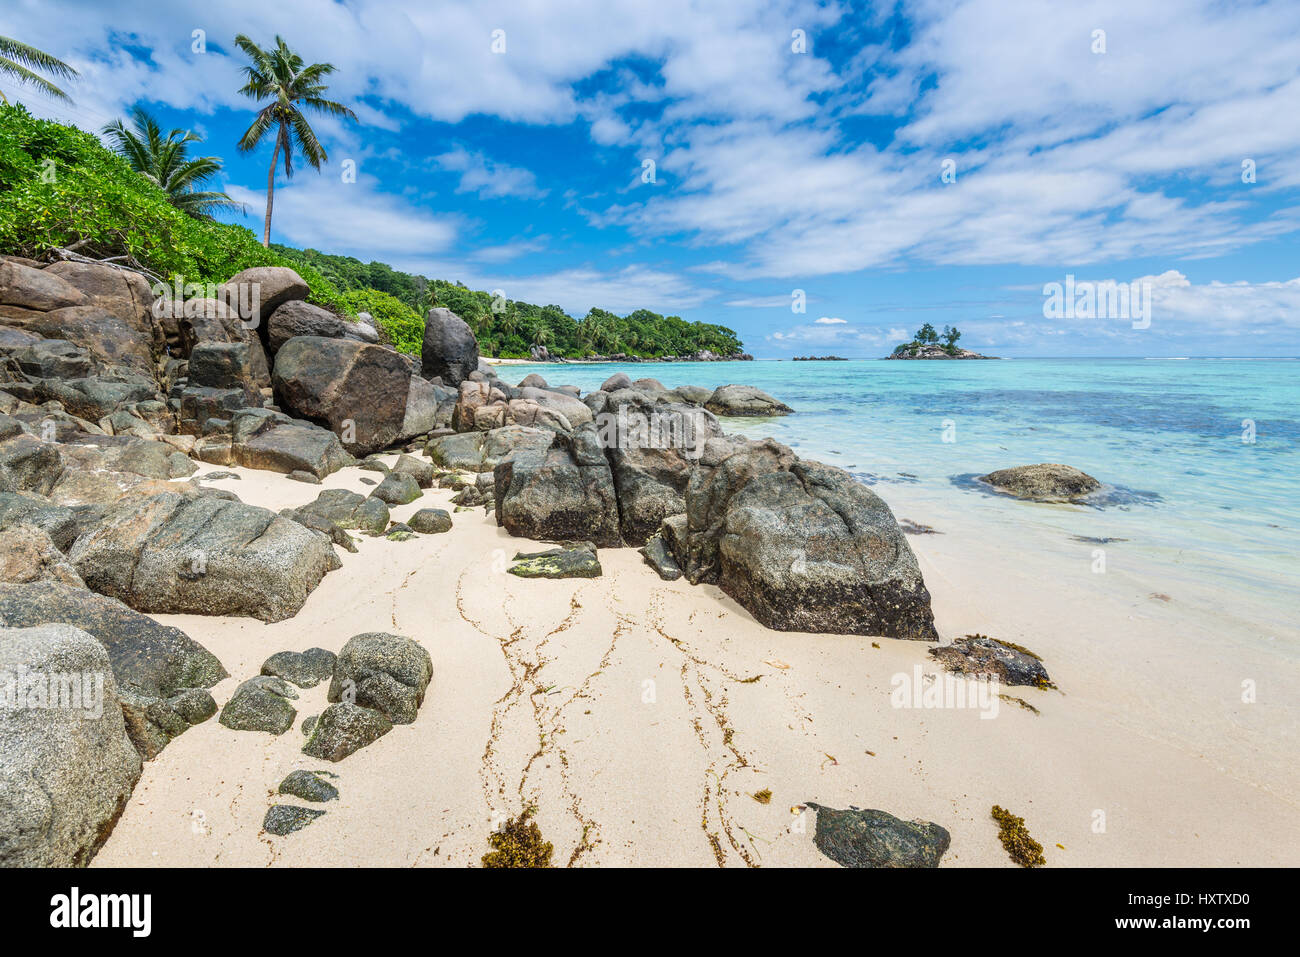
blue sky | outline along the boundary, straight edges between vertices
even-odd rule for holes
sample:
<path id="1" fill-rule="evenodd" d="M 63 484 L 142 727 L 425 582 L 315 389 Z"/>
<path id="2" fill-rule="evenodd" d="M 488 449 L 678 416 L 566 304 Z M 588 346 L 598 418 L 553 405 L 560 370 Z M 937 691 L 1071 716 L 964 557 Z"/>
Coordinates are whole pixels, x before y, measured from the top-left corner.
<path id="1" fill-rule="evenodd" d="M 292 181 L 278 180 L 273 239 L 350 255 L 584 314 L 593 305 L 624 313 L 639 307 L 732 326 L 759 358 L 810 354 L 881 356 L 923 322 L 959 325 L 966 346 L 998 355 L 1300 355 L 1300 4 L 1122 0 L 856 3 L 550 0 L 546 3 L 193 0 L 8 0 L 0 13 L 0 33 L 38 45 L 80 69 L 69 108 L 0 80 L 0 89 L 40 113 L 93 130 L 138 103 L 207 138 L 202 150 L 226 160 L 223 187 L 250 206 L 244 223 L 260 233 L 270 148 L 242 157 L 233 145 L 252 117 L 252 102 L 241 98 L 236 32 L 269 45 L 278 32 L 309 60 L 335 63 L 332 95 L 356 109 L 360 123 L 315 122 L 331 160 L 320 174 L 300 164 Z M 1045 319 L 1043 286 L 1066 279 L 1150 283 L 1150 327 L 1135 329 L 1128 319 Z M 345 160 L 356 164 L 356 182 L 342 181 Z M 796 289 L 804 292 L 806 312 L 791 311 Z"/>

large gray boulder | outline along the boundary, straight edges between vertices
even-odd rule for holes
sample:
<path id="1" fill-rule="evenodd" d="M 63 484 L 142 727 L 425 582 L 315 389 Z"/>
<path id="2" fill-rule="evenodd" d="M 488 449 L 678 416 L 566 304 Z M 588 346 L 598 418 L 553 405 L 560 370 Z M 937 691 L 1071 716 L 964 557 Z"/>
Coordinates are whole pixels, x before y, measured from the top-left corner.
<path id="1" fill-rule="evenodd" d="M 790 414 L 793 410 L 788 406 L 763 391 L 751 386 L 730 384 L 718 387 L 704 404 L 706 409 L 716 415 L 734 417 L 776 416 Z"/>
<path id="2" fill-rule="evenodd" d="M 913 553 L 887 505 L 844 471 L 819 463 L 799 460 L 788 448 L 770 440 L 754 442 L 734 436 L 709 440 L 686 488 L 686 525 L 678 519 L 664 522 L 662 536 L 690 582 L 714 582 L 764 624 L 778 630 L 855 634 L 937 641 L 929 596 Z"/>
<path id="3" fill-rule="evenodd" d="M 555 431 L 516 425 L 508 425 L 484 432 L 478 431 L 451 434 L 430 439 L 425 450 L 434 463 L 443 467 L 460 471 L 490 472 L 514 450 L 544 452 L 557 440 Z"/>
<path id="4" fill-rule="evenodd" d="M 405 359 L 393 350 L 350 340 L 305 336 L 289 340 L 276 353 L 272 381 L 277 401 L 286 411 L 326 426 L 338 436 L 347 452 L 361 456 L 385 448 L 403 436 L 412 373 Z"/>
<path id="5" fill-rule="evenodd" d="M 422 376 L 427 379 L 440 378 L 444 386 L 455 388 L 479 368 L 479 348 L 473 333 L 464 320 L 447 308 L 430 308 L 426 318 L 421 357 L 422 363 Z"/>
<path id="6" fill-rule="evenodd" d="M 825 855 L 845 867 L 858 868 L 935 868 L 950 845 L 950 834 L 945 828 L 928 821 L 906 821 L 880 810 L 851 808 L 846 810 L 835 809 L 808 802 L 807 806 L 814 809 L 817 815 L 814 845 Z"/>
<path id="7" fill-rule="evenodd" d="M 28 628 L 0 628 L 0 676 L 26 675 L 3 688 L 3 694 L 19 698 L 0 707 L 0 867 L 84 867 L 108 838 L 141 773 L 141 759 L 126 734 L 116 686 L 104 646 L 83 631 L 64 623 Z M 62 696 L 76 689 L 77 697 Z"/>
<path id="8" fill-rule="evenodd" d="M 321 491 L 315 500 L 294 510 L 305 518 L 326 521 L 343 530 L 357 530 L 375 536 L 383 533 L 389 524 L 390 517 L 388 505 L 378 498 L 367 497 L 345 489 L 326 489 Z"/>
<path id="9" fill-rule="evenodd" d="M 320 307 L 298 300 L 291 300 L 278 307 L 270 316 L 267 329 L 267 344 L 273 355 L 289 340 L 298 336 L 312 336 L 353 340 L 370 343 L 378 343 L 378 336 L 373 327 L 362 323 L 348 321 Z"/>
<path id="10" fill-rule="evenodd" d="M 15 312 L 19 310 L 46 312 L 60 308 L 87 304 L 90 298 L 75 286 L 55 273 L 42 269 L 33 268 L 10 260 L 0 261 L 0 307 L 8 307 Z"/>
<path id="11" fill-rule="evenodd" d="M 237 312 L 247 328 L 259 330 L 259 335 L 265 338 L 265 328 L 271 315 L 286 302 L 306 299 L 310 294 L 310 288 L 294 270 L 284 267 L 254 267 L 237 273 L 218 289 L 218 298 Z"/>
<path id="12" fill-rule="evenodd" d="M 297 471 L 305 471 L 322 478 L 353 462 L 352 458 L 344 449 L 337 435 L 327 429 L 266 409 L 243 409 L 232 414 L 230 430 L 230 461 L 225 463 L 288 474 Z"/>
<path id="13" fill-rule="evenodd" d="M 1080 501 L 1101 488 L 1101 483 L 1091 476 L 1071 466 L 1060 464 L 1037 464 L 998 470 L 978 478 L 1000 491 L 1018 498 L 1047 503 L 1068 503 Z"/>
<path id="14" fill-rule="evenodd" d="M 129 737 L 142 756 L 152 758 L 176 735 L 215 712 L 215 704 L 206 690 L 229 675 L 216 657 L 181 630 L 161 624 L 114 599 L 79 588 L 51 582 L 24 584 L 0 584 L 0 622 L 13 627 L 30 627 L 52 623 L 66 623 L 90 634 L 105 647 L 117 687 Z"/>
<path id="15" fill-rule="evenodd" d="M 601 547 L 621 546 L 618 506 L 612 474 L 594 426 L 589 424 L 569 435 L 557 434 L 555 442 L 547 451 L 521 450 L 510 453 L 494 468 L 494 494 L 496 521 L 511 534 L 543 541 L 590 541 Z"/>
<path id="16" fill-rule="evenodd" d="M 265 621 L 278 621 L 295 615 L 325 573 L 341 566 L 328 537 L 265 509 L 215 497 L 162 493 L 144 497 L 131 497 L 110 510 L 99 527 L 78 539 L 69 556 L 88 586 L 142 611 L 255 617 Z"/>

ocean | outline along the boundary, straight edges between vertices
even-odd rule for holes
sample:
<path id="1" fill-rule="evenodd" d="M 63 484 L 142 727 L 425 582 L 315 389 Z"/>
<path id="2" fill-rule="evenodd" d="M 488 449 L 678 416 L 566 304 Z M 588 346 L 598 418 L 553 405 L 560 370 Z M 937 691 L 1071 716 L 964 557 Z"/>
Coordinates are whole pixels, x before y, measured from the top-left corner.
<path id="1" fill-rule="evenodd" d="M 511 383 L 534 371 L 553 385 L 574 384 L 587 393 L 616 371 L 658 379 L 666 386 L 738 383 L 760 387 L 796 410 L 782 418 L 723 420 L 724 429 L 754 437 L 771 436 L 803 456 L 840 466 L 872 487 L 901 517 L 940 528 L 942 517 L 954 510 L 985 520 L 990 534 L 1006 537 L 1006 547 L 1077 547 L 1089 555 L 1106 548 L 1135 574 L 1149 573 L 1156 591 L 1172 581 L 1245 602 L 1269 603 L 1248 617 L 1292 631 L 1300 606 L 1300 422 L 1300 361 L 1260 359 L 1085 359 L 974 361 L 878 361 L 506 365 L 497 372 Z M 1106 484 L 1106 493 L 1095 507 L 1022 503 L 984 490 L 972 478 L 1001 467 L 1055 461 L 1078 467 Z"/>

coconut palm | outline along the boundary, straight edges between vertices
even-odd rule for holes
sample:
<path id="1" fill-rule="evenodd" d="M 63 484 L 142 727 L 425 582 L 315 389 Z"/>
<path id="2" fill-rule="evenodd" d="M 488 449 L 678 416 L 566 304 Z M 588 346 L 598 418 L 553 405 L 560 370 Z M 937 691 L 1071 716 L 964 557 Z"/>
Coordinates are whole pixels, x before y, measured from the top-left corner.
<path id="1" fill-rule="evenodd" d="M 241 33 L 235 40 L 236 45 L 249 57 L 251 64 L 242 68 L 247 83 L 239 92 L 256 100 L 271 100 L 260 108 L 255 119 L 238 143 L 241 152 L 252 152 L 273 129 L 275 145 L 268 175 L 267 198 L 263 246 L 269 246 L 273 204 L 275 169 L 283 152 L 286 178 L 293 175 L 292 157 L 297 150 L 313 168 L 319 170 L 329 157 L 299 106 L 327 115 L 357 120 L 353 111 L 339 103 L 323 98 L 327 86 L 321 81 L 336 69 L 331 63 L 316 63 L 305 66 L 303 58 L 292 51 L 278 35 L 274 49 L 264 50 Z"/>
<path id="2" fill-rule="evenodd" d="M 57 99 L 70 102 L 70 97 L 61 89 L 41 75 L 39 71 L 64 79 L 70 79 L 77 76 L 77 71 L 62 61 L 29 45 L 8 37 L 0 36 L 0 74 L 12 77 L 21 83 L 26 83 Z M 9 102 L 1 90 L 0 101 Z"/>
<path id="3" fill-rule="evenodd" d="M 223 192 L 202 189 L 202 184 L 221 171 L 222 165 L 217 157 L 188 157 L 189 144 L 201 141 L 201 137 L 191 131 L 173 129 L 164 137 L 156 119 L 143 109 L 138 107 L 131 112 L 132 125 L 128 128 L 121 119 L 104 127 L 102 131 L 111 142 L 115 152 L 124 157 L 133 169 L 163 189 L 172 205 L 195 218 L 211 218 L 211 214 L 219 210 L 243 211 L 244 207 Z"/>

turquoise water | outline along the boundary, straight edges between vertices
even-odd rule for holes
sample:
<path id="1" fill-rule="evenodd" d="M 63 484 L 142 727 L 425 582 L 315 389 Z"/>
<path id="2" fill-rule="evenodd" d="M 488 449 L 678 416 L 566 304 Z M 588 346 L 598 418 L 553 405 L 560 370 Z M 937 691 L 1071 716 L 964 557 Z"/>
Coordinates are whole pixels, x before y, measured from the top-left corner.
<path id="1" fill-rule="evenodd" d="M 616 371 L 658 379 L 667 386 L 739 383 L 757 386 L 792 406 L 797 413 L 783 418 L 723 421 L 727 431 L 777 438 L 803 455 L 843 467 L 874 487 L 888 502 L 929 500 L 964 509 L 987 509 L 991 495 L 970 484 L 969 477 L 1002 467 L 1057 461 L 1083 469 L 1109 486 L 1108 504 L 1098 508 L 997 503 L 998 514 L 1070 535 L 1119 536 L 1152 563 L 1181 567 L 1189 576 L 1214 575 L 1215 584 L 1250 590 L 1297 609 L 1300 561 L 1296 556 L 1300 515 L 1300 362 L 1293 360 L 1019 359 L 958 362 L 888 362 L 884 361 L 530 365 L 502 367 L 497 371 L 509 382 L 536 371 L 552 385 L 573 384 L 590 391 Z M 1254 423 L 1254 441 L 1243 441 L 1246 419 Z"/>

